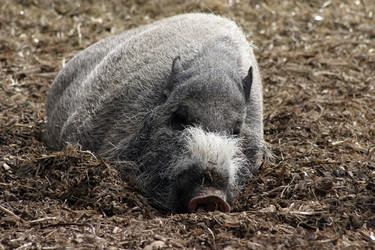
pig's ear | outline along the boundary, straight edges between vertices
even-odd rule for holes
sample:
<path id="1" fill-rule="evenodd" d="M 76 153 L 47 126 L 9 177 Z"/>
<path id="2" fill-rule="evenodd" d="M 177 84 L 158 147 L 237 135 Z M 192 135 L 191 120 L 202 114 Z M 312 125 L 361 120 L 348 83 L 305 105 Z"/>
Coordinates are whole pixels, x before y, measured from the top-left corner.
<path id="1" fill-rule="evenodd" d="M 242 81 L 243 88 L 245 97 L 245 101 L 248 102 L 249 100 L 251 89 L 253 78 L 253 71 L 252 67 L 250 67 L 247 75 Z"/>
<path id="2" fill-rule="evenodd" d="M 183 71 L 183 69 L 180 62 L 180 56 L 176 56 L 173 61 L 172 63 L 171 72 L 168 82 L 167 87 L 163 92 L 163 94 L 162 98 L 163 102 L 168 98 L 170 93 L 172 92 L 175 87 L 178 75 Z"/>
<path id="3" fill-rule="evenodd" d="M 178 56 L 174 58 L 172 65 L 172 74 L 176 74 L 174 75 L 181 73 L 183 69 L 182 68 L 181 64 L 180 63 L 180 56 Z"/>
<path id="4" fill-rule="evenodd" d="M 168 84 L 167 91 L 169 93 L 166 93 L 168 97 L 170 91 L 171 93 L 174 88 L 176 83 L 176 79 L 179 74 L 183 71 L 183 69 L 180 62 L 180 56 L 178 56 L 174 58 L 172 65 L 171 72 Z"/>

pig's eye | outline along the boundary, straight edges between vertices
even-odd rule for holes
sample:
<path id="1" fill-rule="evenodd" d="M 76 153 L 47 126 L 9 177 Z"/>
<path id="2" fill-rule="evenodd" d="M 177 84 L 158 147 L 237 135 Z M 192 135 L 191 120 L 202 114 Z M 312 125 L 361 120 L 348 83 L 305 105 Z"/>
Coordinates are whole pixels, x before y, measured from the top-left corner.
<path id="1" fill-rule="evenodd" d="M 241 131 L 242 123 L 242 121 L 237 121 L 234 126 L 233 131 L 233 135 L 238 135 L 236 136 L 240 135 Z"/>
<path id="2" fill-rule="evenodd" d="M 191 125 L 192 125 L 189 121 L 189 117 L 187 109 L 183 108 L 181 108 L 174 112 L 171 117 L 171 121 L 170 124 L 172 129 L 177 130 L 183 130 L 186 126 Z"/>

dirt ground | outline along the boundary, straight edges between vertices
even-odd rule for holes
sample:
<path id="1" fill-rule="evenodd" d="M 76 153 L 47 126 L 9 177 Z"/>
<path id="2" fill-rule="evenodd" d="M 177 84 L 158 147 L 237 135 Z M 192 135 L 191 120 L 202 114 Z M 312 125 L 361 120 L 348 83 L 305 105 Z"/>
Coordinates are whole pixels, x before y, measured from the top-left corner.
<path id="1" fill-rule="evenodd" d="M 0 249 L 123 248 L 152 248 L 267 249 L 285 248 L 344 249 L 375 248 L 375 0 L 320 0 L 306 1 L 293 0 L 277 1 L 209 0 L 205 1 L 139 0 L 60 1 L 56 0 L 0 0 Z M 272 149 L 274 160 L 264 164 L 252 182 L 232 205 L 234 211 L 228 214 L 218 212 L 199 214 L 162 214 L 149 205 L 132 178 L 119 174 L 115 165 L 71 146 L 62 152 L 54 152 L 46 148 L 41 141 L 46 119 L 46 97 L 53 79 L 66 62 L 85 47 L 103 38 L 165 17 L 188 12 L 214 12 L 231 18 L 241 25 L 256 48 L 255 53 L 261 68 L 264 85 L 265 125 L 265 136 Z"/>

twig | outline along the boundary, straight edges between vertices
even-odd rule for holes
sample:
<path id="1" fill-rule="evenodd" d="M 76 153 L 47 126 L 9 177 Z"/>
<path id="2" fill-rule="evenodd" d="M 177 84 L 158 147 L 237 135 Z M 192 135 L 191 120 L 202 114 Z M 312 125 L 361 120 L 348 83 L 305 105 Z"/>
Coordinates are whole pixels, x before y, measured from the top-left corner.
<path id="1" fill-rule="evenodd" d="M 280 194 L 280 198 L 282 198 L 286 189 L 290 187 L 291 183 L 294 182 L 295 176 L 293 176 L 291 181 L 287 184 Z"/>
<path id="2" fill-rule="evenodd" d="M 260 195 L 262 196 L 266 196 L 278 191 L 287 187 L 288 186 L 282 185 L 284 186 L 280 186 L 273 189 L 267 192 L 265 192 L 262 194 Z"/>
<path id="3" fill-rule="evenodd" d="M 368 155 L 367 160 L 370 161 L 372 157 L 373 154 L 374 156 L 375 151 L 375 147 L 371 148 L 368 152 Z"/>
<path id="4" fill-rule="evenodd" d="M 11 211 L 7 209 L 1 205 L 0 206 L 0 210 L 5 213 L 11 216 L 12 216 L 18 220 L 23 221 L 23 219 L 18 216 Z"/>
<path id="5" fill-rule="evenodd" d="M 215 236 L 211 229 L 208 227 L 207 228 L 207 229 L 210 233 L 213 239 L 213 248 L 216 249 L 216 247 L 215 240 L 216 242 Z"/>
<path id="6" fill-rule="evenodd" d="M 86 223 L 79 223 L 69 222 L 67 223 L 63 223 L 51 224 L 43 226 L 41 226 L 41 229 L 43 229 L 51 227 L 58 227 L 73 226 L 77 226 L 90 227 L 90 225 Z"/>
<path id="7" fill-rule="evenodd" d="M 323 212 L 315 211 L 291 211 L 288 213 L 292 214 L 301 215 L 321 215 L 322 213 Z"/>
<path id="8" fill-rule="evenodd" d="M 55 220 L 58 218 L 56 217 L 46 217 L 44 218 L 38 219 L 31 221 L 28 222 L 31 224 L 36 224 L 46 221 L 51 220 Z"/>

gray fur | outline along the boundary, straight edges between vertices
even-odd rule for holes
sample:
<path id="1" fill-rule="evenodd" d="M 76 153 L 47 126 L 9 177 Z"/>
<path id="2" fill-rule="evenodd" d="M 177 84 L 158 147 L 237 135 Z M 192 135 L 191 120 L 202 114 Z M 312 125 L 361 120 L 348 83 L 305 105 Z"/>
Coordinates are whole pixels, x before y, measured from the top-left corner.
<path id="1" fill-rule="evenodd" d="M 189 176 L 189 171 L 203 171 L 217 171 L 221 185 L 213 179 L 210 185 L 216 185 L 227 193 L 229 201 L 235 194 L 235 189 L 250 179 L 250 173 L 258 168 L 261 164 L 266 148 L 263 138 L 262 86 L 258 68 L 252 49 L 241 30 L 233 21 L 211 14 L 187 14 L 171 17 L 103 40 L 87 48 L 72 59 L 61 71 L 52 85 L 47 104 L 47 132 L 45 138 L 48 145 L 55 149 L 62 149 L 69 143 L 76 144 L 121 164 L 126 170 L 134 172 L 138 177 L 138 183 L 153 201 L 161 207 L 169 210 L 184 211 L 176 182 L 181 183 L 180 176 Z M 185 151 L 188 134 L 184 128 L 192 125 L 225 140 L 239 139 L 239 153 L 235 154 L 241 159 L 234 183 L 229 183 L 227 170 L 213 166 L 208 170 L 198 166 L 180 169 L 191 153 Z M 252 67 L 252 80 L 249 100 L 246 100 L 242 81 L 246 77 Z M 232 135 L 234 130 L 239 131 L 240 135 Z"/>

